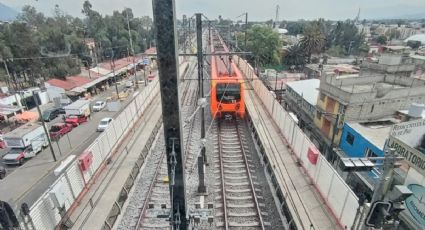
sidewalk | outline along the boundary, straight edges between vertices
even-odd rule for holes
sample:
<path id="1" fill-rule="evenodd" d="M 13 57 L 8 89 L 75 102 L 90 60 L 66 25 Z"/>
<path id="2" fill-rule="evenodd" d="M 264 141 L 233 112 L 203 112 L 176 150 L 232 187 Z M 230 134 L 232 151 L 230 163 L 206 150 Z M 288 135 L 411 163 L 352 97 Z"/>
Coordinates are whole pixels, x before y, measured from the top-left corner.
<path id="1" fill-rule="evenodd" d="M 259 98 L 251 91 L 246 91 L 246 98 L 245 96 L 246 105 L 256 130 L 263 145 L 264 151 L 275 174 L 278 186 L 284 195 L 284 199 L 293 219 L 287 221 L 295 225 L 300 229 L 312 229 L 312 227 L 317 230 L 321 229 L 325 230 L 332 229 L 338 229 L 337 224 L 333 218 L 332 214 L 328 209 L 326 204 L 319 195 L 315 187 L 311 185 L 308 178 L 292 157 L 289 150 L 286 146 L 282 134 L 274 124 L 272 119 L 267 111 L 263 106 Z"/>
<path id="2" fill-rule="evenodd" d="M 135 163 L 148 140 L 162 113 L 159 96 L 151 104 L 147 111 L 142 116 L 142 121 L 134 131 L 133 136 L 120 146 L 115 159 L 109 164 L 91 186 L 89 190 L 81 200 L 79 204 L 71 214 L 70 219 L 74 224 L 72 229 L 99 229 L 104 225 L 105 221 L 122 189 Z"/>

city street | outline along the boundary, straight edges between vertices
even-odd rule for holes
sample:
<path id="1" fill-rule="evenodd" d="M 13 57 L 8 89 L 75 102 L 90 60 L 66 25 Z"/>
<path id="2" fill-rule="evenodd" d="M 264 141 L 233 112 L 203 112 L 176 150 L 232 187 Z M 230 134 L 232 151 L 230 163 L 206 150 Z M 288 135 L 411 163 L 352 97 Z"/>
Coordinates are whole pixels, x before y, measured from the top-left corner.
<path id="1" fill-rule="evenodd" d="M 25 202 L 33 203 L 50 183 L 51 184 L 55 179 L 54 173 L 50 173 L 55 164 L 49 146 L 35 157 L 30 159 L 21 166 L 5 166 L 7 170 L 6 178 L 0 181 L 0 192 L 2 200 L 19 199 L 25 197 Z M 109 117 L 115 118 L 120 112 L 110 112 L 105 108 L 99 112 L 93 112 L 90 120 L 74 128 L 71 132 L 64 136 L 57 142 L 52 142 L 52 144 L 57 161 L 63 160 L 71 154 L 80 155 L 101 133 L 96 131 L 97 126 L 102 118 Z M 115 92 L 115 86 L 111 86 L 105 91 L 93 97 L 91 101 L 105 100 Z M 130 90 L 127 98 L 121 101 L 121 110 L 131 101 L 136 91 Z M 58 122 L 62 122 L 62 117 L 60 116 L 47 123 L 48 127 Z M 123 91 L 125 87 L 124 82 L 132 78 L 129 78 L 122 81 L 118 88 L 119 92 Z M 0 154 L 6 153 L 7 149 L 2 149 Z M 144 85 L 139 86 L 139 91 L 143 90 Z M 29 191 L 31 191 L 31 196 L 26 196 Z M 20 193 L 20 197 L 15 196 Z"/>

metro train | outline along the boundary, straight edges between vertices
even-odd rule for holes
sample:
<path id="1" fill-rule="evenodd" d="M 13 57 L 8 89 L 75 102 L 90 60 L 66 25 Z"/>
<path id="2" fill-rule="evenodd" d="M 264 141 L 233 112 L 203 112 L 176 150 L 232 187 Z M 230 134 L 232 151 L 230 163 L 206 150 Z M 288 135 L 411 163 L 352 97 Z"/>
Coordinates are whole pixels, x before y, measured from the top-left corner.
<path id="1" fill-rule="evenodd" d="M 211 41 L 210 50 L 213 55 L 211 58 L 211 103 L 210 103 L 212 115 L 215 118 L 222 118 L 228 115 L 244 118 L 245 114 L 244 89 L 244 80 L 242 74 L 236 65 L 232 61 L 232 56 L 226 54 L 229 50 L 217 31 L 212 31 L 211 36 Z M 218 54 L 223 53 L 223 56 Z"/>

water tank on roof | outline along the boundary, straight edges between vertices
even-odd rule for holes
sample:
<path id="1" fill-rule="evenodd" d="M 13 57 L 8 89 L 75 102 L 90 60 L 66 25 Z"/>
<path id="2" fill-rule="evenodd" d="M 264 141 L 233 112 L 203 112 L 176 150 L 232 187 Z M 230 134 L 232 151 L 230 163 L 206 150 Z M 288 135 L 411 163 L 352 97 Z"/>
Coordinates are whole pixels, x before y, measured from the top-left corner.
<path id="1" fill-rule="evenodd" d="M 411 117 L 418 118 L 422 118 L 422 114 L 425 107 L 425 105 L 423 104 L 416 103 L 412 103 L 409 109 L 408 114 Z"/>

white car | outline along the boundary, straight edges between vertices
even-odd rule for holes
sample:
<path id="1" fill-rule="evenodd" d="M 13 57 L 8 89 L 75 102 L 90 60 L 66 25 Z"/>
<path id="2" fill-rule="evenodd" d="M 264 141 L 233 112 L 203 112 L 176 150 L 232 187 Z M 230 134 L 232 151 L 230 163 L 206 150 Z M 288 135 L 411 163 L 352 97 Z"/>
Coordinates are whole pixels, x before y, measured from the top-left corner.
<path id="1" fill-rule="evenodd" d="M 96 111 L 100 111 L 106 106 L 106 102 L 104 101 L 96 101 L 92 108 L 94 112 L 95 111 L 96 113 Z"/>
<path id="2" fill-rule="evenodd" d="M 103 132 L 105 129 L 106 131 L 106 129 L 113 120 L 112 118 L 106 117 L 108 118 L 103 118 L 100 122 L 97 128 L 98 133 L 99 132 Z"/>

